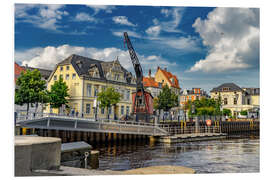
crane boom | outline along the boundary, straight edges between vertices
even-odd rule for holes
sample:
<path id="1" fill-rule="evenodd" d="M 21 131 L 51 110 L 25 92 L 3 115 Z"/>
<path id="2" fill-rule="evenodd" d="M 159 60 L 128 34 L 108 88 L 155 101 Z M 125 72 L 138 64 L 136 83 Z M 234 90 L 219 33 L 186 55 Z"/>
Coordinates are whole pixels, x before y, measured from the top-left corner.
<path id="1" fill-rule="evenodd" d="M 136 91 L 133 104 L 132 113 L 136 115 L 136 120 L 139 114 L 140 118 L 146 119 L 147 122 L 149 118 L 149 113 L 151 108 L 149 106 L 149 97 L 152 96 L 148 93 L 144 91 L 143 80 L 143 73 L 142 68 L 139 61 L 135 51 L 128 36 L 127 32 L 124 32 L 124 36 L 127 47 L 129 51 L 130 56 L 136 75 Z M 146 98 L 146 97 L 148 97 L 148 102 Z"/>
<path id="2" fill-rule="evenodd" d="M 137 88 L 142 89 L 143 89 L 143 72 L 139 61 L 135 51 L 128 36 L 127 32 L 124 32 L 125 41 L 127 45 L 127 47 L 129 51 L 130 56 L 134 69 L 134 70 L 136 74 L 137 83 L 135 84 L 137 84 Z"/>

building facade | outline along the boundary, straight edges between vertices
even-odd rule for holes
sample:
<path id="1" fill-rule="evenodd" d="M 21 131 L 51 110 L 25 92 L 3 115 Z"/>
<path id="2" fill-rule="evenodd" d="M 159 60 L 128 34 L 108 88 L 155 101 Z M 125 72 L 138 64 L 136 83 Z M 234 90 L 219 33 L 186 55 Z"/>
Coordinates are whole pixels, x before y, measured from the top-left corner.
<path id="1" fill-rule="evenodd" d="M 155 80 L 157 83 L 161 83 L 162 86 L 167 85 L 168 85 L 171 90 L 177 95 L 179 96 L 180 94 L 181 89 L 179 83 L 178 79 L 175 74 L 174 76 L 171 72 L 167 71 L 167 68 L 161 69 L 163 68 L 157 67 L 157 70 L 155 76 Z"/>
<path id="2" fill-rule="evenodd" d="M 132 92 L 136 92 L 136 82 L 134 76 L 124 68 L 121 65 L 118 59 L 108 62 L 101 61 L 89 58 L 76 55 L 71 55 L 71 56 L 59 63 L 58 63 L 53 72 L 50 76 L 48 80 L 48 91 L 51 87 L 61 76 L 67 85 L 69 89 L 69 108 L 63 108 L 62 111 L 68 114 L 77 114 L 84 117 L 93 118 L 97 115 L 97 118 L 107 118 L 107 110 L 100 107 L 98 107 L 97 98 L 98 93 L 104 90 L 108 87 L 112 87 L 122 95 L 120 102 L 119 102 L 114 109 L 113 107 L 109 108 L 109 112 L 110 118 L 114 118 L 114 113 L 116 114 L 116 118 L 119 118 L 125 115 L 129 115 L 132 110 Z M 54 109 L 47 106 L 47 112 L 58 113 L 58 109 Z"/>
<path id="3" fill-rule="evenodd" d="M 242 111 L 248 111 L 248 116 L 258 117 L 259 115 L 259 107 L 260 109 L 259 99 L 260 93 L 259 88 L 241 88 L 235 84 L 233 83 L 226 83 L 214 88 L 210 91 L 211 95 L 211 99 L 212 98 L 218 99 L 220 96 L 222 103 L 222 108 L 230 109 L 233 115 L 239 118 L 241 110 Z"/>
<path id="4" fill-rule="evenodd" d="M 200 88 L 192 88 L 192 90 L 188 90 L 186 89 L 181 92 L 180 99 L 180 106 L 183 107 L 188 101 L 201 100 L 203 98 L 209 98 L 209 95 L 205 92 L 207 91 L 205 91 Z"/>
<path id="5" fill-rule="evenodd" d="M 153 97 L 153 98 L 157 98 L 157 97 L 162 90 L 162 83 L 155 81 L 155 77 L 152 77 L 151 74 L 151 70 L 149 69 L 148 77 L 143 77 L 143 84 L 145 89 L 150 92 Z"/>

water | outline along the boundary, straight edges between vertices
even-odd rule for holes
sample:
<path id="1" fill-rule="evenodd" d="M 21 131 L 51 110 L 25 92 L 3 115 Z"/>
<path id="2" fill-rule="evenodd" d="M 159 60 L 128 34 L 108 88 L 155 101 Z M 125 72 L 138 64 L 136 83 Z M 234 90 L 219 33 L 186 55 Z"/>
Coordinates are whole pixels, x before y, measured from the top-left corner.
<path id="1" fill-rule="evenodd" d="M 259 172 L 259 138 L 239 138 L 237 139 L 228 139 L 224 140 L 208 141 L 184 143 L 180 143 L 168 145 L 162 143 L 150 144 L 147 142 L 137 142 L 133 144 L 109 145 L 97 147 L 100 151 L 100 170 L 126 170 L 144 167 L 162 165 L 170 165 L 190 167 L 196 170 L 196 173 L 244 173 Z"/>

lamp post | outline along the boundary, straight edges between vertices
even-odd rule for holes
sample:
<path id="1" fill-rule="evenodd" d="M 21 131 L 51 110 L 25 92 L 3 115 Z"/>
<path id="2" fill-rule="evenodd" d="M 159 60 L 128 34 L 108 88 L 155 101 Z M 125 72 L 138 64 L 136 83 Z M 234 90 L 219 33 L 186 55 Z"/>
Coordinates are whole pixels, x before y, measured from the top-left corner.
<path id="1" fill-rule="evenodd" d="M 93 103 L 95 118 L 94 116 L 95 120 L 96 121 L 97 121 L 97 117 L 98 105 L 99 104 L 97 100 L 97 98 L 94 99 L 94 105 Z"/>

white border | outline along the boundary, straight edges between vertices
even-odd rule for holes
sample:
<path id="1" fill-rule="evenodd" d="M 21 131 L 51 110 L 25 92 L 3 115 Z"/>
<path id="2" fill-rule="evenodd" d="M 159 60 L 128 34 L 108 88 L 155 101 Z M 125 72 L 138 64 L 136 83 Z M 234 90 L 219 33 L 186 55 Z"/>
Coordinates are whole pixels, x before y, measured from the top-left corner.
<path id="1" fill-rule="evenodd" d="M 269 144 L 268 138 L 270 138 L 269 131 L 270 126 L 269 124 L 270 118 L 267 114 L 269 111 L 269 103 L 270 99 L 269 94 L 269 65 L 269 52 L 270 46 L 268 45 L 270 29 L 269 28 L 270 7 L 266 0 L 214 0 L 160 0 L 153 0 L 149 1 L 143 0 L 130 1 L 124 0 L 109 0 L 103 1 L 93 0 L 89 1 L 83 0 L 24 0 L 10 0 L 8 1 L 3 1 L 0 8 L 1 16 L 1 63 L 2 67 L 0 71 L 2 83 L 1 84 L 1 138 L 1 176 L 4 178 L 14 178 L 13 175 L 14 160 L 13 155 L 13 92 L 14 85 L 13 78 L 13 68 L 14 30 L 14 15 L 13 13 L 14 3 L 35 3 L 58 4 L 97 4 L 101 5 L 105 4 L 114 5 L 143 5 L 166 6 L 199 6 L 222 7 L 259 7 L 261 13 L 260 24 L 261 33 L 260 36 L 261 44 L 260 75 L 261 97 L 261 155 L 261 173 L 231 174 L 217 174 L 181 175 L 169 175 L 133 176 L 93 176 L 79 177 L 80 178 L 87 179 L 91 178 L 100 179 L 110 178 L 111 179 L 136 179 L 141 178 L 145 179 L 150 178 L 159 179 L 164 178 L 177 179 L 181 178 L 186 179 L 215 179 L 246 178 L 244 179 L 268 178 L 267 173 L 269 166 Z M 73 179 L 78 177 L 60 177 L 61 179 Z M 31 177 L 35 179 L 43 179 L 48 177 Z M 59 177 L 51 177 L 49 178 L 55 179 Z"/>

